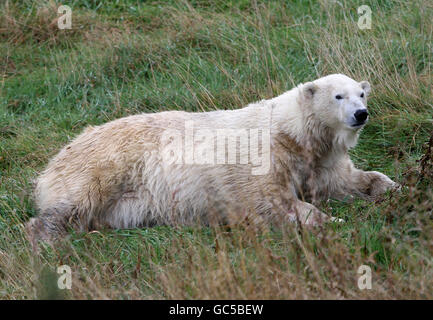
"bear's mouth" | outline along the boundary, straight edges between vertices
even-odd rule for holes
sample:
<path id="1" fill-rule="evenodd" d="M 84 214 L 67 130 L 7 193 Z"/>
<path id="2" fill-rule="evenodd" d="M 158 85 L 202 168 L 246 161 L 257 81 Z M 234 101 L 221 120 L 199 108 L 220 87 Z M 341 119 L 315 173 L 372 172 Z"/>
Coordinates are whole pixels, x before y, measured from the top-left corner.
<path id="1" fill-rule="evenodd" d="M 367 120 L 361 122 L 357 122 L 351 125 L 352 128 L 359 128 L 363 126 L 367 123 Z"/>

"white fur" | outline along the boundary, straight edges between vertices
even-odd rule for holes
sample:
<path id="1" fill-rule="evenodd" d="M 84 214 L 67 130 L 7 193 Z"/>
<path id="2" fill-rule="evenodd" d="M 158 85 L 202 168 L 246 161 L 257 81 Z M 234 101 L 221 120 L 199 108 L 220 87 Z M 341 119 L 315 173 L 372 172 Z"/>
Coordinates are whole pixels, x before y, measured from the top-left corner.
<path id="1" fill-rule="evenodd" d="M 367 82 L 359 83 L 343 75 L 331 75 L 312 82 L 301 85 L 275 98 L 251 104 L 242 109 L 201 113 L 189 113 L 178 111 L 136 115 L 116 120 L 100 126 L 89 128 L 64 148 L 50 162 L 47 168 L 38 179 L 35 196 L 40 215 L 28 225 L 35 238 L 51 238 L 61 233 L 67 221 L 74 227 L 83 230 L 102 227 L 125 228 L 158 224 L 191 224 L 196 222 L 211 223 L 222 218 L 231 221 L 247 216 L 270 217 L 274 215 L 286 216 L 289 221 L 296 215 L 302 223 L 316 224 L 329 218 L 307 201 L 354 195 L 369 198 L 376 197 L 396 184 L 380 173 L 362 171 L 355 168 L 348 155 L 347 150 L 355 146 L 361 126 L 353 127 L 353 112 L 366 107 L 366 98 L 370 88 Z M 179 130 L 184 135 L 185 121 L 194 121 L 195 129 L 204 129 L 214 133 L 219 129 L 270 129 L 271 167 L 267 174 L 251 175 L 252 164 L 195 165 L 191 164 L 168 164 L 162 160 L 162 136 L 167 129 Z M 335 95 L 341 95 L 345 98 L 337 101 Z M 365 98 L 359 97 L 363 91 Z"/>

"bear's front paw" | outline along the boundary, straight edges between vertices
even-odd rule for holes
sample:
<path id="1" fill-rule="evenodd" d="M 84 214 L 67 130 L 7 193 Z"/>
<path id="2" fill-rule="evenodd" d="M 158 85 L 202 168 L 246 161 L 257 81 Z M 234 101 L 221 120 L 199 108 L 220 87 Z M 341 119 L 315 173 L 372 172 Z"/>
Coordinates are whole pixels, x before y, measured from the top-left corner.
<path id="1" fill-rule="evenodd" d="M 369 172 L 370 180 L 370 184 L 367 193 L 370 197 L 376 198 L 382 195 L 388 191 L 397 191 L 401 190 L 401 185 L 397 183 L 392 180 L 387 176 L 379 172 L 373 171 L 374 172 Z"/>
<path id="2" fill-rule="evenodd" d="M 330 221 L 333 222 L 341 223 L 345 223 L 345 220 L 340 218 L 332 217 L 330 217 Z"/>
<path id="3" fill-rule="evenodd" d="M 309 203 L 301 201 L 297 201 L 297 202 L 293 207 L 288 213 L 288 220 L 292 222 L 300 222 L 302 225 L 310 227 L 316 227 L 320 226 L 329 221 L 336 221 L 341 222 L 340 219 L 330 217 L 322 212 L 313 205 Z"/>

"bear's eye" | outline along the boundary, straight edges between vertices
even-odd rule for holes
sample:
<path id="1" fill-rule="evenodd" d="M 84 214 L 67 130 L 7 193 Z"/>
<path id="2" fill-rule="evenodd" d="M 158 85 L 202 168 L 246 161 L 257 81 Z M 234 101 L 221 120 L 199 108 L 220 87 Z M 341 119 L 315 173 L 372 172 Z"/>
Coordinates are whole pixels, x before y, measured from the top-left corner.
<path id="1" fill-rule="evenodd" d="M 334 97 L 338 100 L 342 99 L 342 96 L 341 95 L 337 95 Z"/>
<path id="2" fill-rule="evenodd" d="M 360 97 L 363 98 L 364 97 L 364 93 L 365 92 L 361 93 Z"/>

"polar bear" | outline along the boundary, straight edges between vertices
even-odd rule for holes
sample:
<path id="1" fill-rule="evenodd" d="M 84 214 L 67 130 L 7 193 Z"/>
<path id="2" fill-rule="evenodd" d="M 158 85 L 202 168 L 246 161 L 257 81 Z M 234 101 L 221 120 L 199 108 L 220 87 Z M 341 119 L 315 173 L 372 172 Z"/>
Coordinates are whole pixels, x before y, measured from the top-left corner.
<path id="1" fill-rule="evenodd" d="M 263 221 L 281 219 L 314 226 L 332 219 L 315 207 L 316 202 L 333 197 L 338 199 L 354 196 L 373 199 L 398 185 L 385 175 L 375 171 L 363 171 L 355 168 L 347 151 L 355 146 L 360 132 L 368 120 L 367 99 L 371 85 L 366 81 L 358 82 L 342 74 L 332 74 L 298 86 L 274 98 L 250 104 L 242 109 L 193 113 L 174 111 L 129 116 L 95 127 L 89 127 L 55 156 L 37 180 L 34 193 L 39 215 L 28 222 L 27 230 L 34 244 L 38 240 L 50 241 L 64 236 L 69 228 L 84 231 L 106 228 L 130 228 L 157 225 L 232 223 L 246 219 Z"/>

